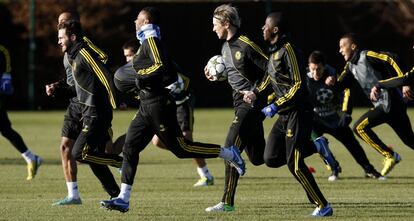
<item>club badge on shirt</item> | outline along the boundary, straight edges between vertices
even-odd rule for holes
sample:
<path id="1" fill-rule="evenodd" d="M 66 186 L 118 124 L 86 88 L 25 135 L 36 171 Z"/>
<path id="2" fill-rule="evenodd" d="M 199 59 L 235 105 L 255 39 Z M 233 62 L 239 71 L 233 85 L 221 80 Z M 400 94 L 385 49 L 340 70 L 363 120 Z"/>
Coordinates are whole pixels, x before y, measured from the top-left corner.
<path id="1" fill-rule="evenodd" d="M 241 58 L 241 52 L 239 51 L 238 50 L 235 54 L 235 58 L 238 60 L 242 59 Z"/>

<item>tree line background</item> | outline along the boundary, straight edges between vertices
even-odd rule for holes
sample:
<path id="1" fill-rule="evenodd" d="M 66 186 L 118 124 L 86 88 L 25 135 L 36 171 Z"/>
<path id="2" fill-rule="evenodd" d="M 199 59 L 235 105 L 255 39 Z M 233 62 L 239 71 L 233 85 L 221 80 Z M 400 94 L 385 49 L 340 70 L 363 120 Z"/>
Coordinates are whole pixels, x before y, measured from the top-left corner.
<path id="1" fill-rule="evenodd" d="M 57 17 L 62 11 L 75 9 L 80 13 L 82 25 L 88 37 L 109 55 L 108 67 L 113 72 L 125 63 L 121 47 L 123 43 L 135 37 L 135 28 L 134 21 L 140 9 L 146 6 L 155 6 L 160 9 L 162 16 L 161 27 L 162 37 L 172 58 L 191 76 L 193 89 L 196 96 L 196 107 L 231 107 L 231 90 L 225 82 L 210 82 L 204 78 L 203 68 L 210 57 L 220 53 L 221 42 L 212 30 L 212 13 L 217 6 L 228 1 L 151 1 L 71 0 L 35 0 L 35 33 L 36 47 L 34 63 L 34 100 L 29 103 L 28 88 L 29 11 L 30 1 L 25 0 L 17 1 L 0 0 L 0 26 L 3 31 L 0 37 L 0 42 L 9 48 L 12 59 L 12 74 L 16 93 L 9 98 L 9 106 L 13 109 L 55 109 L 65 107 L 67 101 L 50 98 L 45 95 L 45 84 L 54 82 L 64 77 L 61 48 L 57 43 Z M 261 28 L 269 11 L 284 11 L 288 17 L 288 24 L 295 44 L 302 50 L 305 57 L 314 50 L 323 50 L 327 55 L 329 64 L 341 71 L 344 65 L 343 57 L 339 54 L 338 42 L 341 35 L 348 32 L 354 32 L 360 35 L 364 48 L 380 51 L 390 51 L 398 54 L 405 72 L 413 67 L 414 0 L 386 1 L 271 1 L 234 1 L 233 5 L 238 6 L 242 22 L 242 31 L 266 51 L 267 45 L 263 42 Z M 358 99 L 356 105 L 368 104 L 366 100 Z"/>

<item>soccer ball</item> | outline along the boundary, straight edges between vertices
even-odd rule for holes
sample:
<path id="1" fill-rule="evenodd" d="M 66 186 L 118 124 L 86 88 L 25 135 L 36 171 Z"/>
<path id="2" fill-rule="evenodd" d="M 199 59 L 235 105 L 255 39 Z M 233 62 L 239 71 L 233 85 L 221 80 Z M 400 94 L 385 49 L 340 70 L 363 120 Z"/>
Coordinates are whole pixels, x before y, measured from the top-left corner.
<path id="1" fill-rule="evenodd" d="M 207 64 L 207 67 L 209 74 L 214 78 L 211 80 L 216 81 L 223 81 L 227 79 L 227 72 L 224 70 L 226 69 L 223 57 L 220 55 L 216 55 L 211 58 L 210 59 Z"/>
<path id="2" fill-rule="evenodd" d="M 177 95 L 181 93 L 184 89 L 184 81 L 181 76 L 178 75 L 178 77 L 177 81 L 173 83 L 166 87 L 168 89 L 170 89 L 170 93 L 173 95 Z"/>
<path id="3" fill-rule="evenodd" d="M 333 94 L 334 95 L 332 90 L 325 88 L 320 88 L 316 93 L 316 97 L 319 103 L 320 102 L 322 104 L 326 104 L 330 102 L 333 98 Z"/>

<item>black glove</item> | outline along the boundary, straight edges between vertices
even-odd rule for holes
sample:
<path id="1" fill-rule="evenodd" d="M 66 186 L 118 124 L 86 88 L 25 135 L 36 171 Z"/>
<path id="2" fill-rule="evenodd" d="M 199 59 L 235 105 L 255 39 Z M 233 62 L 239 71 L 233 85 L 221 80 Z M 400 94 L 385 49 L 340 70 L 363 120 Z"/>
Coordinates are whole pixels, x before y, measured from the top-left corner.
<path id="1" fill-rule="evenodd" d="M 344 127 L 348 126 L 351 122 L 352 120 L 352 116 L 350 114 L 344 113 L 343 113 L 340 118 L 338 125 L 340 127 Z"/>

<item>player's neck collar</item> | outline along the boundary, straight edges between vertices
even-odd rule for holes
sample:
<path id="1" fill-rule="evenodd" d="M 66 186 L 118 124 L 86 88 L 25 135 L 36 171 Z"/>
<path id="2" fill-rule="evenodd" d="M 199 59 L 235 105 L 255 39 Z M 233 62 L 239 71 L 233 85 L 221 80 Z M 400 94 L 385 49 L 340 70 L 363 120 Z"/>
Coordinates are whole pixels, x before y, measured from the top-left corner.
<path id="1" fill-rule="evenodd" d="M 141 44 L 147 39 L 151 37 L 155 37 L 161 39 L 160 30 L 159 26 L 158 26 L 154 24 L 147 24 L 143 26 L 136 32 L 136 36 L 138 40 L 139 40 Z"/>

